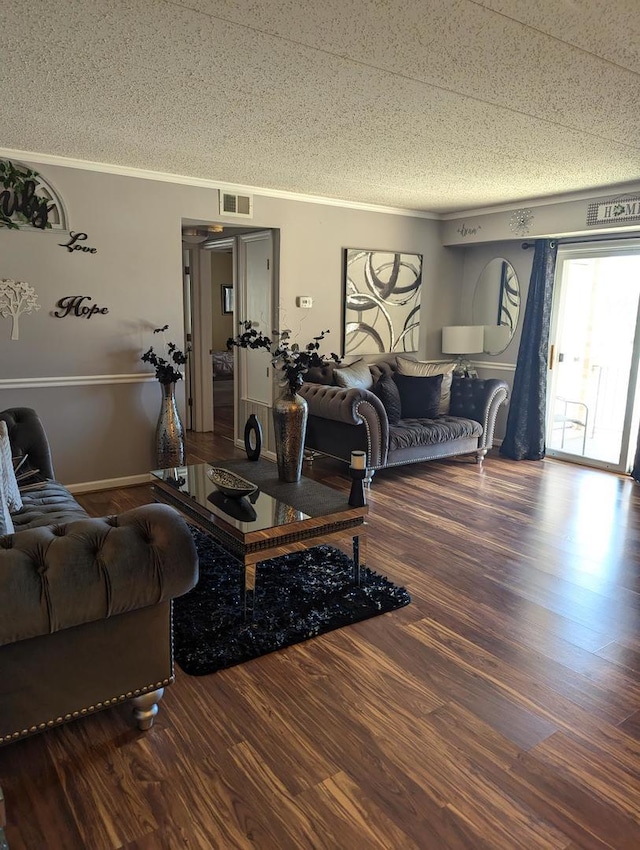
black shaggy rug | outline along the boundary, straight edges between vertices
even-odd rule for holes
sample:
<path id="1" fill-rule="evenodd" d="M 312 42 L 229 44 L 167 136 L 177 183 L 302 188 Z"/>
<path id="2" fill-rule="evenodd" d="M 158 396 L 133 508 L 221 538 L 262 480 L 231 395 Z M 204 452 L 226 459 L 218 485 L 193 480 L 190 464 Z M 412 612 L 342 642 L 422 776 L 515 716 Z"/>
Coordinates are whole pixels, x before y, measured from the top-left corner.
<path id="1" fill-rule="evenodd" d="M 323 545 L 263 562 L 257 567 L 253 620 L 243 618 L 241 607 L 241 567 L 207 535 L 192 528 L 200 560 L 200 576 L 198 584 L 188 593 L 174 600 L 174 641 L 176 661 L 187 674 L 197 676 L 214 672 L 321 634 L 407 605 L 411 601 L 407 591 L 367 568 L 361 568 L 361 586 L 352 585 L 352 561 L 335 547 Z"/>

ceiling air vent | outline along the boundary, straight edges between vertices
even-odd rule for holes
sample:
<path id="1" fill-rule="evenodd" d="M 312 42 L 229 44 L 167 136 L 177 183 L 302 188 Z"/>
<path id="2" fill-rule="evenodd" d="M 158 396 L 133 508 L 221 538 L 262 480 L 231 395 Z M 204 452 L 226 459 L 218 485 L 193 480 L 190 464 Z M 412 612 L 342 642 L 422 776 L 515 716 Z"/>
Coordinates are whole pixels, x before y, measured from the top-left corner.
<path id="1" fill-rule="evenodd" d="M 220 200 L 220 215 L 248 218 L 252 218 L 252 197 L 233 193 L 221 189 L 219 194 Z"/>

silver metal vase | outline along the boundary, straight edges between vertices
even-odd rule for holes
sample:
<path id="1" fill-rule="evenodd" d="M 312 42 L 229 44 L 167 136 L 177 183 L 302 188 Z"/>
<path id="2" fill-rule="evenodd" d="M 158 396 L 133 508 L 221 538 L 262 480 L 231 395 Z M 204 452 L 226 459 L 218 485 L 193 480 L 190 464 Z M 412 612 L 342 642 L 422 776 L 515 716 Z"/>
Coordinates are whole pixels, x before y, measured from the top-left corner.
<path id="1" fill-rule="evenodd" d="M 159 468 L 166 468 L 184 465 L 185 458 L 184 432 L 177 406 L 175 396 L 175 383 L 161 383 L 163 394 L 162 402 L 156 430 L 156 461 Z"/>
<path id="2" fill-rule="evenodd" d="M 275 400 L 273 407 L 273 415 L 278 474 L 281 481 L 288 482 L 296 482 L 300 480 L 302 466 L 304 445 L 308 413 L 308 405 L 305 399 L 287 388 L 280 397 Z"/>

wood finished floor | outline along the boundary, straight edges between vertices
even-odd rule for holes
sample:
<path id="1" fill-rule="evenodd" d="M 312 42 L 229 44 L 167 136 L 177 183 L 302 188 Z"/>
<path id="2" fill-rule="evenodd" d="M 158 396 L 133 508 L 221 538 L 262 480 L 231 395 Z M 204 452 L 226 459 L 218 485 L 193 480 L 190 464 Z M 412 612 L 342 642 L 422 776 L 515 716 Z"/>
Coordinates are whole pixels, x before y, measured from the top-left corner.
<path id="1" fill-rule="evenodd" d="M 640 840 L 640 486 L 618 476 L 551 461 L 513 463 L 495 455 L 481 469 L 465 460 L 421 464 L 377 474 L 370 496 L 369 565 L 409 589 L 413 602 L 407 607 L 207 677 L 191 678 L 177 669 L 176 683 L 168 689 L 154 728 L 146 734 L 133 729 L 127 707 L 113 709 L 0 749 L 0 783 L 6 795 L 10 850 L 91 850 L 168 848 L 290 850 L 321 848 L 328 850 L 539 850 L 638 850 Z M 85 507 L 98 516 L 150 500 L 147 486 L 82 496 Z M 198 434 L 190 440 L 189 458 L 207 460 L 239 454 L 227 440 Z M 345 467 L 324 459 L 314 464 L 312 476 L 347 491 Z"/>

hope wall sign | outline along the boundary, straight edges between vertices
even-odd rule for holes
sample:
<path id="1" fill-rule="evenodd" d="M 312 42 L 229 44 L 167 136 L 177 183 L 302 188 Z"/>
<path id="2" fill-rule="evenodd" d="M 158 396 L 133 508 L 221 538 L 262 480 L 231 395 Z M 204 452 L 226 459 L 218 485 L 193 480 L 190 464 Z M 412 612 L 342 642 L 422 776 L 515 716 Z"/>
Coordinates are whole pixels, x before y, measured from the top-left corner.
<path id="1" fill-rule="evenodd" d="M 109 311 L 107 307 L 99 307 L 95 304 L 89 305 L 85 303 L 93 300 L 90 296 L 77 296 L 66 296 L 61 298 L 57 301 L 55 306 L 59 308 L 59 311 L 55 311 L 53 315 L 58 318 L 64 318 L 68 316 L 72 316 L 90 319 L 95 315 L 106 315 Z"/>

